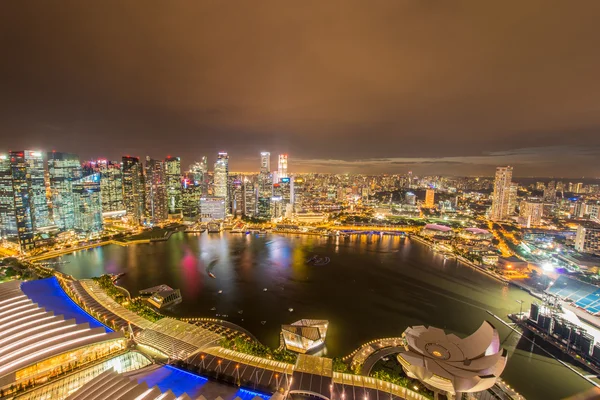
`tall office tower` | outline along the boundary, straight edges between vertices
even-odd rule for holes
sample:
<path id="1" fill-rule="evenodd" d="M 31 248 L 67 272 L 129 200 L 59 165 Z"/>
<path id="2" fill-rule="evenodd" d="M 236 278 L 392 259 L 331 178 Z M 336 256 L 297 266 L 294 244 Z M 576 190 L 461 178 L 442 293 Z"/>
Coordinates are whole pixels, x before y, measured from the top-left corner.
<path id="1" fill-rule="evenodd" d="M 556 200 L 556 182 L 554 181 L 550 181 L 545 188 L 543 198 L 544 196 L 544 201 L 554 203 Z"/>
<path id="2" fill-rule="evenodd" d="M 494 188 L 492 196 L 492 205 L 490 219 L 494 221 L 504 220 L 510 213 L 510 208 L 511 188 L 513 168 L 509 166 L 505 167 L 497 167 L 494 183 Z"/>
<path id="3" fill-rule="evenodd" d="M 232 212 L 234 215 L 242 215 L 244 212 L 244 193 L 243 184 L 242 180 L 238 179 L 234 179 L 231 185 Z"/>
<path id="4" fill-rule="evenodd" d="M 284 209 L 282 202 L 282 188 L 280 183 L 274 183 L 273 186 L 273 194 L 270 205 L 271 206 L 270 213 L 271 218 L 282 218 Z"/>
<path id="5" fill-rule="evenodd" d="M 579 182 L 574 185 L 574 192 L 578 194 L 583 193 L 583 183 Z"/>
<path id="6" fill-rule="evenodd" d="M 293 192 L 294 194 L 293 185 L 293 181 L 290 177 L 280 178 L 279 187 L 281 199 L 281 204 L 283 216 L 287 218 L 291 218 L 292 216 L 294 199 L 293 198 Z"/>
<path id="7" fill-rule="evenodd" d="M 191 173 L 191 177 L 188 177 L 183 180 L 182 191 L 182 213 L 184 221 L 191 222 L 195 222 L 198 220 L 200 209 L 200 199 L 202 196 L 202 186 L 195 178 L 194 173 Z"/>
<path id="8" fill-rule="evenodd" d="M 288 178 L 288 155 L 286 154 L 280 154 L 278 160 L 278 179 L 280 180 L 284 178 Z"/>
<path id="9" fill-rule="evenodd" d="M 433 208 L 435 203 L 434 201 L 435 197 L 435 191 L 432 189 L 427 189 L 426 192 L 425 201 L 424 206 L 427 208 Z"/>
<path id="10" fill-rule="evenodd" d="M 304 201 L 306 188 L 305 185 L 305 179 L 297 176 L 294 180 L 294 190 L 293 199 L 294 213 L 298 213 L 303 211 Z"/>
<path id="11" fill-rule="evenodd" d="M 153 224 L 162 223 L 168 219 L 168 198 L 164 162 L 152 159 L 147 156 L 145 167 L 145 186 L 146 208 L 146 218 Z"/>
<path id="12" fill-rule="evenodd" d="M 187 179 L 191 179 L 192 183 L 199 185 L 201 185 L 204 179 L 204 175 L 203 166 L 201 162 L 195 162 L 189 166 L 189 172 L 192 176 Z"/>
<path id="13" fill-rule="evenodd" d="M 79 232 L 87 235 L 94 234 L 99 234 L 103 229 L 101 190 L 101 173 L 95 173 L 80 178 L 72 182 L 72 189 L 74 208 L 74 229 Z"/>
<path id="14" fill-rule="evenodd" d="M 32 207 L 33 227 L 35 232 L 40 229 L 50 226 L 51 222 L 46 191 L 45 170 L 43 154 L 39 151 L 24 150 L 24 152 L 27 169 L 30 181 L 30 202 Z"/>
<path id="15" fill-rule="evenodd" d="M 519 224 L 528 228 L 532 226 L 537 226 L 541 224 L 543 213 L 543 202 L 535 200 L 525 200 L 520 203 L 519 216 Z"/>
<path id="16" fill-rule="evenodd" d="M 15 235 L 17 237 L 21 251 L 24 252 L 32 250 L 35 246 L 34 239 L 33 208 L 30 181 L 28 174 L 28 165 L 26 160 L 24 151 L 11 151 L 9 156 L 10 158 L 13 186 L 14 209 L 16 230 Z"/>
<path id="17" fill-rule="evenodd" d="M 243 181 L 243 197 L 244 201 L 243 210 L 243 215 L 248 217 L 252 217 L 256 216 L 257 212 L 257 206 L 258 192 L 253 180 L 245 177 Z"/>
<path id="18" fill-rule="evenodd" d="M 122 159 L 123 201 L 126 212 L 132 223 L 137 224 L 141 224 L 144 214 L 145 207 L 144 194 L 143 168 L 138 157 L 123 156 Z"/>
<path id="19" fill-rule="evenodd" d="M 15 214 L 12 172 L 10 159 L 7 154 L 0 154 L 0 239 L 17 237 L 17 232 Z"/>
<path id="20" fill-rule="evenodd" d="M 52 211 L 54 223 L 58 226 L 60 230 L 70 230 L 75 228 L 75 207 L 73 189 L 73 183 L 82 177 L 82 170 L 80 161 L 78 156 L 74 154 L 58 152 L 48 152 L 47 154 L 49 179 L 52 203 Z"/>
<path id="21" fill-rule="evenodd" d="M 262 173 L 263 172 L 270 173 L 270 152 L 262 152 L 260 153 L 261 159 L 260 172 Z"/>
<path id="22" fill-rule="evenodd" d="M 213 195 L 215 197 L 219 197 L 225 199 L 225 207 L 227 213 L 230 209 L 230 201 L 229 197 L 228 188 L 229 173 L 228 168 L 229 158 L 227 152 L 220 152 L 214 165 L 214 172 Z"/>
<path id="23" fill-rule="evenodd" d="M 164 162 L 168 201 L 168 209 L 170 214 L 176 214 L 181 212 L 182 204 L 181 205 L 182 199 L 181 198 L 182 194 L 181 175 L 181 165 L 180 158 L 168 156 Z"/>
<path id="24" fill-rule="evenodd" d="M 103 213 L 116 212 L 122 212 L 125 208 L 123 200 L 123 173 L 121 168 L 121 164 L 115 161 L 110 161 L 103 159 L 97 161 L 96 166 L 96 172 L 100 172 L 100 184 L 102 203 L 102 209 Z"/>
<path id="25" fill-rule="evenodd" d="M 271 215 L 271 199 L 273 195 L 273 184 L 270 169 L 270 152 L 261 152 L 261 162 L 258 180 L 257 216 L 260 218 L 269 219 Z"/>

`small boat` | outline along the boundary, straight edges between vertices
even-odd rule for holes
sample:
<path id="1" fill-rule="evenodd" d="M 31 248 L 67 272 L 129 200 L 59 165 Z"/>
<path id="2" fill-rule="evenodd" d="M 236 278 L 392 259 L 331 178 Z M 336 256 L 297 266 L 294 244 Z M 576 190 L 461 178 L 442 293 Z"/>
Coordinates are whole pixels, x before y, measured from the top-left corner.
<path id="1" fill-rule="evenodd" d="M 261 324 L 264 325 L 265 325 L 267 321 L 261 321 Z"/>
<path id="2" fill-rule="evenodd" d="M 216 279 L 216 276 L 211 272 L 209 272 L 208 275 L 212 278 Z"/>
<path id="3" fill-rule="evenodd" d="M 223 290 L 219 290 L 218 293 L 221 294 L 223 293 Z"/>
<path id="4" fill-rule="evenodd" d="M 264 288 L 263 291 L 265 292 L 269 289 L 266 288 Z"/>
<path id="5" fill-rule="evenodd" d="M 211 310 L 212 311 L 216 311 L 216 307 L 212 307 Z"/>
<path id="6" fill-rule="evenodd" d="M 289 312 L 293 312 L 295 310 L 293 308 L 289 308 L 288 310 Z"/>
<path id="7" fill-rule="evenodd" d="M 243 314 L 243 310 L 239 310 L 238 312 L 239 314 Z"/>

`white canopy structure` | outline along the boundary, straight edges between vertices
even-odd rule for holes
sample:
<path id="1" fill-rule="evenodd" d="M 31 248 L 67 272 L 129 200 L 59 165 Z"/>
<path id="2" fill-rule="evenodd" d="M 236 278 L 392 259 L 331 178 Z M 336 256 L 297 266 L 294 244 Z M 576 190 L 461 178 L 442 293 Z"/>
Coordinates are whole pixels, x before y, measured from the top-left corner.
<path id="1" fill-rule="evenodd" d="M 507 360 L 507 351 L 500 348 L 499 334 L 491 323 L 485 321 L 475 333 L 463 339 L 453 334 L 447 334 L 441 329 L 433 327 L 417 326 L 407 328 L 403 334 L 406 344 L 406 352 L 399 354 L 398 358 L 405 371 L 410 377 L 418 379 L 428 386 L 453 395 L 462 392 L 477 392 L 485 390 L 493 386 L 505 367 Z"/>

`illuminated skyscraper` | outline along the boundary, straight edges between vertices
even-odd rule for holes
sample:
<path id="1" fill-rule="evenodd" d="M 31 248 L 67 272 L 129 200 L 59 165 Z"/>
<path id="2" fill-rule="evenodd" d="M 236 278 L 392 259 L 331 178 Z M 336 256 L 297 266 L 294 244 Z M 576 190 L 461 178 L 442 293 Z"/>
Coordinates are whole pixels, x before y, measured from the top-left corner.
<path id="1" fill-rule="evenodd" d="M 168 201 L 167 188 L 165 174 L 165 167 L 162 161 L 152 159 L 147 156 L 145 167 L 145 188 L 146 210 L 146 218 L 153 224 L 162 223 L 168 219 Z"/>
<path id="2" fill-rule="evenodd" d="M 229 158 L 227 152 L 220 152 L 214 165 L 214 176 L 213 193 L 214 197 L 219 197 L 225 199 L 225 204 L 226 212 L 228 212 L 230 208 L 230 202 L 228 190 L 228 186 L 229 172 L 228 168 Z"/>
<path id="3" fill-rule="evenodd" d="M 6 238 L 17 237 L 16 218 L 15 216 L 14 203 L 13 182 L 11 164 L 9 156 L 6 154 L 0 154 L 0 238 Z"/>
<path id="4" fill-rule="evenodd" d="M 79 158 L 76 154 L 57 152 L 47 152 L 49 180 L 52 202 L 52 211 L 54 222 L 61 230 L 70 230 L 75 228 L 75 206 L 73 192 L 73 183 L 82 177 L 82 170 Z"/>
<path id="5" fill-rule="evenodd" d="M 21 251 L 31 251 L 34 247 L 34 232 L 32 203 L 30 201 L 32 198 L 31 193 L 30 180 L 28 176 L 28 166 L 25 157 L 24 151 L 11 151 L 9 155 L 12 173 L 13 189 L 15 224 L 16 230 L 15 235 L 18 239 L 19 244 Z"/>
<path id="6" fill-rule="evenodd" d="M 32 214 L 34 232 L 40 229 L 51 225 L 48 203 L 46 195 L 45 170 L 43 154 L 39 151 L 25 150 L 24 152 L 30 183 L 30 199 Z"/>
<path id="7" fill-rule="evenodd" d="M 258 217 L 266 219 L 270 218 L 271 212 L 271 206 L 270 204 L 273 193 L 273 179 L 270 170 L 270 152 L 261 152 L 261 159 L 260 170 L 258 178 L 257 214 Z"/>
<path id="8" fill-rule="evenodd" d="M 510 213 L 511 199 L 511 188 L 513 168 L 509 166 L 504 167 L 497 167 L 494 183 L 494 188 L 492 196 L 492 205 L 490 219 L 494 221 L 502 220 L 508 217 Z"/>
<path id="9" fill-rule="evenodd" d="M 167 189 L 168 203 L 168 209 L 170 214 L 176 214 L 181 212 L 182 203 L 181 195 L 182 195 L 181 172 L 181 163 L 179 157 L 172 157 L 170 156 L 166 158 L 164 163 L 165 167 L 165 173 Z"/>
<path id="10" fill-rule="evenodd" d="M 288 155 L 286 154 L 280 154 L 278 160 L 278 179 L 280 180 L 283 178 L 288 178 Z"/>
<path id="11" fill-rule="evenodd" d="M 305 193 L 305 182 L 304 178 L 297 177 L 294 179 L 293 188 L 294 189 L 293 196 L 293 203 L 294 213 L 298 213 L 303 211 L 303 205 Z"/>
<path id="12" fill-rule="evenodd" d="M 123 202 L 128 216 L 134 224 L 140 224 L 144 215 L 145 204 L 144 199 L 144 194 L 143 171 L 142 166 L 138 157 L 123 156 L 122 160 L 123 186 Z"/>
<path id="13" fill-rule="evenodd" d="M 79 232 L 86 234 L 97 234 L 103 231 L 101 191 L 101 173 L 95 173 L 73 181 L 72 189 L 74 206 L 74 229 Z"/>
<path id="14" fill-rule="evenodd" d="M 270 173 L 270 152 L 261 152 L 261 160 L 260 171 L 258 172 L 263 172 Z"/>
<path id="15" fill-rule="evenodd" d="M 252 217 L 256 216 L 257 212 L 257 188 L 255 184 L 254 180 L 245 177 L 243 183 L 243 196 L 244 200 L 243 213 L 245 216 Z"/>
<path id="16" fill-rule="evenodd" d="M 187 177 L 183 180 L 182 191 L 182 213 L 184 221 L 193 222 L 198 220 L 200 209 L 200 199 L 202 196 L 202 186 L 198 181 L 194 179 L 194 173 L 190 173 L 191 177 Z"/>
<path id="17" fill-rule="evenodd" d="M 239 179 L 235 179 L 232 183 L 231 187 L 232 209 L 232 214 L 237 215 L 242 215 L 244 212 L 244 193 L 243 182 Z"/>
<path id="18" fill-rule="evenodd" d="M 426 194 L 424 206 L 427 208 L 433 208 L 434 206 L 435 191 L 432 189 L 427 189 L 426 192 Z"/>
<path id="19" fill-rule="evenodd" d="M 125 208 L 123 201 L 123 175 L 120 163 L 113 161 L 108 161 L 103 159 L 97 161 L 97 172 L 99 172 L 101 178 L 100 183 L 102 202 L 102 209 L 103 213 L 123 211 Z"/>

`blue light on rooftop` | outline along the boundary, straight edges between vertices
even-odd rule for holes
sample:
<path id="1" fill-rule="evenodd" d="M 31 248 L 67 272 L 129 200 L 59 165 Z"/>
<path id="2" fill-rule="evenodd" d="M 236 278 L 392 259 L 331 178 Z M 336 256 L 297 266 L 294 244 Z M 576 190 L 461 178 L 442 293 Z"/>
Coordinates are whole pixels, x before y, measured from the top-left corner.
<path id="1" fill-rule="evenodd" d="M 203 385 L 208 381 L 207 379 L 180 369 L 167 365 L 157 369 L 144 376 L 135 378 L 140 382 L 146 382 L 149 387 L 157 386 L 164 392 L 170 389 L 177 397 L 187 393 L 189 397 L 195 398 L 196 394 Z"/>
<path id="2" fill-rule="evenodd" d="M 64 291 L 59 284 L 55 276 L 50 278 L 24 282 L 21 285 L 21 290 L 34 302 L 48 311 L 52 311 L 56 315 L 63 315 L 65 320 L 74 319 L 78 324 L 89 323 L 90 328 L 104 327 L 107 332 L 114 331 L 101 323 L 86 312 L 73 301 Z"/>

